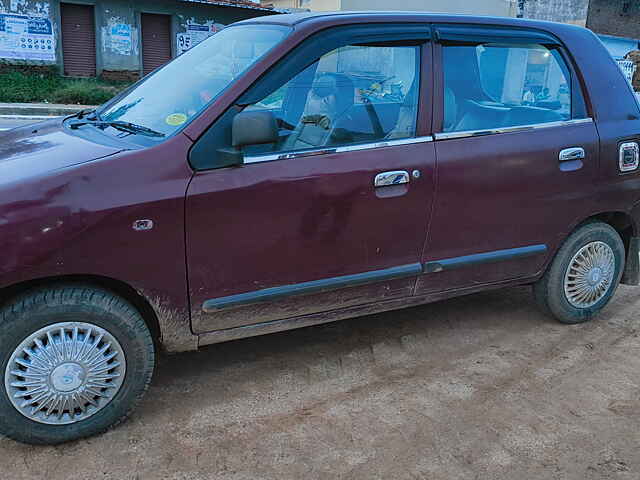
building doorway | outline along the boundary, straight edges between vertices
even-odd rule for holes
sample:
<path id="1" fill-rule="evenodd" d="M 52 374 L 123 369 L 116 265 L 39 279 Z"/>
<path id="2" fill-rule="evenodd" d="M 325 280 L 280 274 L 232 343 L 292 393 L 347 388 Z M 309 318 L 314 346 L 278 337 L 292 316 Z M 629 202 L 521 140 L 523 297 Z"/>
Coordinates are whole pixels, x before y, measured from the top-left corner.
<path id="1" fill-rule="evenodd" d="M 96 41 L 94 7 L 90 5 L 85 5 L 61 3 L 61 30 L 63 57 L 64 75 L 78 77 L 96 77 Z"/>
<path id="2" fill-rule="evenodd" d="M 143 74 L 147 75 L 157 68 L 167 63 L 172 59 L 171 39 L 171 16 L 164 15 L 141 13 L 142 42 Z"/>

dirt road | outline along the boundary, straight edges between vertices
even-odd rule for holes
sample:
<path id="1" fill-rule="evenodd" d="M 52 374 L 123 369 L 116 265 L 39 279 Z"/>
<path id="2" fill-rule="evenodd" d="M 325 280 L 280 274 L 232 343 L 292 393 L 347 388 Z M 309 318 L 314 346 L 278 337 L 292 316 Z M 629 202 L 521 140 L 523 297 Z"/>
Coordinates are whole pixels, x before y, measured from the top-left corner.
<path id="1" fill-rule="evenodd" d="M 145 403 L 128 423 L 103 436 L 58 447 L 33 448 L 0 438 L 0 479 L 223 479 L 244 480 L 267 479 L 449 479 L 640 479 L 640 290 L 623 286 L 600 320 L 582 326 L 563 326 L 537 312 L 527 287 L 480 294 L 407 310 L 215 346 L 200 352 L 164 358 Z"/>

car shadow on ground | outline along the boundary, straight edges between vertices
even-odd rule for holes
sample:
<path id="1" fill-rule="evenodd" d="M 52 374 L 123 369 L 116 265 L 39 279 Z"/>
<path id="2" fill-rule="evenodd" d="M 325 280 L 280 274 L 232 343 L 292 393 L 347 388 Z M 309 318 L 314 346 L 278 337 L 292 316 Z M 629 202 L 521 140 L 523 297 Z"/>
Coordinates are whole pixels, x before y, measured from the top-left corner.
<path id="1" fill-rule="evenodd" d="M 529 286 L 522 286 L 479 293 L 419 306 L 339 321 L 321 325 L 207 346 L 196 352 L 160 356 L 159 369 L 153 384 L 167 386 L 179 378 L 181 384 L 185 377 L 197 378 L 218 371 L 270 360 L 286 363 L 306 357 L 310 361 L 315 357 L 332 356 L 338 358 L 348 355 L 352 352 L 396 339 L 422 335 L 437 336 L 443 342 L 447 342 L 447 335 L 454 336 L 462 331 L 493 330 L 500 328 L 511 330 L 531 329 L 540 324 L 557 324 L 555 320 L 546 316 L 537 309 Z"/>

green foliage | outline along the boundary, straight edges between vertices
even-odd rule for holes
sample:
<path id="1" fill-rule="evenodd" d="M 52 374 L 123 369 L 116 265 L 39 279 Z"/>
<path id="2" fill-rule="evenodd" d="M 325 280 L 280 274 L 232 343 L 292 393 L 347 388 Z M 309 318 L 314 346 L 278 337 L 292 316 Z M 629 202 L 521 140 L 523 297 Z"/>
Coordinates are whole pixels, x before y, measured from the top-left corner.
<path id="1" fill-rule="evenodd" d="M 54 91 L 51 97 L 52 103 L 92 105 L 99 105 L 106 102 L 125 88 L 125 86 L 117 86 L 110 84 L 101 83 L 94 80 L 75 80 Z"/>
<path id="2" fill-rule="evenodd" d="M 38 102 L 72 104 L 97 105 L 104 103 L 126 88 L 127 84 L 108 82 L 96 79 L 81 79 L 62 77 L 53 69 L 35 73 L 28 73 L 17 69 L 3 68 L 0 72 L 0 102 L 15 103 L 25 103 Z"/>

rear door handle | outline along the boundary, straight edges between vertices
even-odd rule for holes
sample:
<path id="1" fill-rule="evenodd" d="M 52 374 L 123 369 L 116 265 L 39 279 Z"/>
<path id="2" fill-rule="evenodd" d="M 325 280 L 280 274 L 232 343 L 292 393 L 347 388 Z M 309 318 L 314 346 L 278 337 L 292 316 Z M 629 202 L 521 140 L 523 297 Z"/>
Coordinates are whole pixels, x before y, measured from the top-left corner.
<path id="1" fill-rule="evenodd" d="M 586 156 L 584 148 L 580 147 L 572 147 L 570 148 L 564 149 L 560 152 L 559 157 L 560 162 L 568 161 L 579 160 L 585 159 Z"/>
<path id="2" fill-rule="evenodd" d="M 374 182 L 374 186 L 376 188 L 389 186 L 405 184 L 409 183 L 410 179 L 410 174 L 406 171 L 391 171 L 385 172 L 376 175 Z"/>

